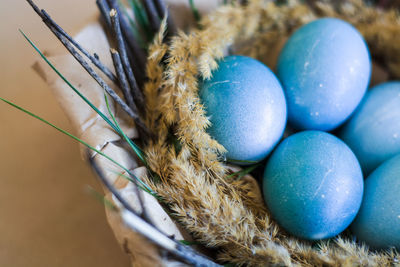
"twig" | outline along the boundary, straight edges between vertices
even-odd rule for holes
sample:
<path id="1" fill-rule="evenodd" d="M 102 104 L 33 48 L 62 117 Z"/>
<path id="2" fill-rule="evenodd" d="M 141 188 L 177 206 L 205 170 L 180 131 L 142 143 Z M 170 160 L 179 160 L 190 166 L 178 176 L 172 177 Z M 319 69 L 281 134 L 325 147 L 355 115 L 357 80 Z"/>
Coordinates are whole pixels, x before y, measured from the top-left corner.
<path id="1" fill-rule="evenodd" d="M 117 85 L 118 85 L 118 81 L 116 76 L 113 74 L 111 70 L 101 63 L 101 61 L 95 56 L 93 56 L 87 51 L 79 44 L 55 22 L 45 10 L 41 10 L 43 14 L 52 26 L 60 33 L 73 45 L 87 57 L 96 67 L 100 70 L 112 81 Z"/>
<path id="2" fill-rule="evenodd" d="M 133 31 L 129 23 L 124 15 L 121 11 L 117 1 L 115 0 L 108 0 L 109 3 L 111 8 L 114 8 L 117 12 L 119 16 L 120 27 L 127 43 L 130 48 L 131 48 L 130 51 L 132 51 L 133 59 L 134 57 L 135 62 L 131 62 L 132 65 L 137 62 L 138 68 L 138 70 L 143 70 L 146 64 L 146 56 L 145 52 L 140 46 L 138 42 L 133 34 Z M 137 73 L 136 71 L 135 74 Z"/>
<path id="3" fill-rule="evenodd" d="M 138 110 L 131 93 L 128 81 L 123 68 L 120 56 L 117 50 L 116 50 L 112 48 L 110 50 L 115 68 L 117 73 L 120 84 L 121 91 L 122 91 L 126 101 L 130 108 L 136 113 L 138 113 Z M 146 137 L 150 137 L 150 134 L 142 120 L 139 118 L 134 119 L 134 120 L 139 131 L 139 135 L 143 138 L 141 139 L 146 139 Z"/>
<path id="4" fill-rule="evenodd" d="M 111 21 L 109 15 L 110 8 L 105 0 L 96 0 L 96 3 L 100 11 L 100 12 L 108 27 L 111 29 Z"/>
<path id="5" fill-rule="evenodd" d="M 88 155 L 88 159 L 93 168 L 104 185 L 117 199 L 125 209 L 121 211 L 121 216 L 126 225 L 136 232 L 140 233 L 155 244 L 181 259 L 185 262 L 194 266 L 203 267 L 209 266 L 212 267 L 222 267 L 201 254 L 197 252 L 188 246 L 182 244 L 170 238 L 148 222 L 142 218 L 140 216 L 108 181 L 104 176 L 98 165 L 90 155 Z"/>
<path id="6" fill-rule="evenodd" d="M 120 87 L 122 91 L 126 101 L 132 110 L 137 111 L 137 108 L 130 90 L 129 84 L 123 68 L 120 56 L 117 50 L 116 50 L 112 48 L 110 50 L 114 65 L 119 80 L 121 85 Z"/>
<path id="7" fill-rule="evenodd" d="M 114 74 L 97 59 L 93 57 L 77 43 L 57 24 L 53 21 L 49 15 L 43 10 L 41 11 L 32 0 L 27 0 L 27 1 L 34 10 L 42 19 L 47 27 L 54 33 L 50 26 L 54 27 L 56 31 L 58 31 L 62 34 L 75 46 L 86 56 L 92 61 L 94 65 L 100 69 L 110 80 L 117 84 L 117 80 Z M 47 16 L 46 18 L 44 14 L 48 15 Z"/>
<path id="8" fill-rule="evenodd" d="M 138 114 L 137 114 L 118 96 L 113 89 L 109 87 L 107 83 L 98 75 L 82 57 L 72 46 L 66 39 L 64 36 L 60 35 L 56 32 L 55 33 L 59 39 L 67 49 L 81 65 L 94 79 L 122 108 L 128 115 L 134 119 L 135 119 L 139 118 Z"/>
<path id="9" fill-rule="evenodd" d="M 101 13 L 103 18 L 105 21 L 108 28 L 113 35 L 113 28 L 109 14 L 111 10 L 107 0 L 96 0 L 96 3 Z M 129 62 L 130 62 L 133 68 L 133 72 L 134 74 L 137 78 L 138 84 L 143 85 L 144 81 L 144 76 L 145 76 L 143 72 L 144 67 L 141 68 L 135 64 L 135 60 L 133 54 L 135 54 L 131 52 L 131 47 L 127 52 Z M 126 46 L 130 46 L 129 45 L 124 38 L 124 43 L 126 43 Z M 139 53 L 145 53 L 141 51 L 140 51 Z M 138 54 L 138 51 L 134 52 Z M 142 56 L 145 57 L 145 55 Z"/>
<path id="10" fill-rule="evenodd" d="M 160 18 L 158 15 L 157 9 L 156 8 L 152 0 L 141 0 L 142 3 L 145 8 L 146 13 L 148 17 L 150 25 L 150 27 L 153 33 L 155 33 L 159 30 L 160 22 Z"/>
<path id="11" fill-rule="evenodd" d="M 90 151 L 90 150 L 87 150 L 87 156 L 88 160 L 103 184 L 104 184 L 109 191 L 113 194 L 124 207 L 126 209 L 147 221 L 149 221 L 149 219 L 147 215 L 145 215 L 145 211 L 143 199 L 142 195 L 140 194 L 139 187 L 136 181 L 137 180 L 133 180 L 135 184 L 135 189 L 137 197 L 138 198 L 140 207 L 142 212 L 140 214 L 129 205 L 129 204 L 109 182 L 98 165 L 97 164 L 94 159 L 95 158 L 91 156 Z"/>
<path id="12" fill-rule="evenodd" d="M 160 18 L 165 18 L 163 17 L 168 16 L 167 18 L 167 22 L 168 28 L 167 26 L 168 34 L 169 36 L 175 35 L 177 31 L 175 24 L 171 16 L 169 16 L 167 6 L 166 8 L 164 0 L 154 0 L 154 3 L 155 5 Z"/>
<path id="13" fill-rule="evenodd" d="M 32 0 L 27 0 L 28 2 L 33 8 L 38 15 L 42 18 L 45 23 L 53 33 L 62 43 L 67 49 L 81 65 L 96 81 L 122 108 L 130 116 L 134 119 L 138 119 L 138 115 L 132 111 L 132 110 L 105 82 L 90 66 L 63 35 L 57 31 L 55 27 L 50 24 L 47 18 L 46 13 L 42 12 L 33 2 Z"/>
<path id="14" fill-rule="evenodd" d="M 117 41 L 118 49 L 121 57 L 121 61 L 127 77 L 133 95 L 135 99 L 136 106 L 138 107 L 140 111 L 144 111 L 144 98 L 142 92 L 140 91 L 134 75 L 129 61 L 122 35 L 117 12 L 114 8 L 110 12 L 111 23 L 113 27 L 115 37 Z"/>

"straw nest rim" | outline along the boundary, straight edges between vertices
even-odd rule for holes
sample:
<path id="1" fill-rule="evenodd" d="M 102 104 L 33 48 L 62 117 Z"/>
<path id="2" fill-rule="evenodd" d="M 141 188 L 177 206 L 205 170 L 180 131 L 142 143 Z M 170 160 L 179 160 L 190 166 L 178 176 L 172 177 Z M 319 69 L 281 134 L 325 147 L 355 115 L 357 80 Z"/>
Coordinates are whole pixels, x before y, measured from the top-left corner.
<path id="1" fill-rule="evenodd" d="M 328 241 L 321 241 L 317 245 L 299 240 L 284 233 L 270 217 L 261 196 L 257 183 L 250 176 L 243 179 L 228 178 L 229 169 L 221 160 L 221 154 L 226 150 L 205 132 L 210 123 L 197 94 L 199 77 L 206 79 L 210 78 L 213 70 L 217 68 L 217 62 L 229 50 L 256 58 L 272 66 L 278 49 L 289 35 L 300 26 L 319 17 L 337 17 L 350 22 L 361 32 L 368 44 L 373 58 L 385 65 L 391 77 L 400 78 L 400 46 L 396 46 L 400 41 L 400 15 L 394 10 L 381 11 L 368 6 L 359 0 L 342 2 L 338 4 L 333 1 L 317 1 L 311 6 L 293 0 L 282 6 L 266 0 L 252 0 L 244 7 L 237 4 L 221 7 L 215 12 L 202 20 L 200 29 L 194 30 L 187 34 L 181 32 L 167 45 L 163 42 L 165 26 L 161 30 L 149 51 L 147 70 L 149 81 L 143 86 L 146 99 L 146 124 L 157 137 L 145 147 L 149 168 L 160 177 L 161 182 L 156 182 L 147 177 L 147 183 L 163 198 L 174 218 L 200 242 L 204 245 L 218 250 L 217 261 L 242 265 L 255 266 L 271 264 L 290 266 L 351 266 L 355 265 L 370 266 L 384 266 L 397 264 L 398 252 L 394 251 L 374 252 L 344 235 Z M 244 45 L 251 40 L 252 46 Z M 162 63 L 166 56 L 167 64 Z"/>

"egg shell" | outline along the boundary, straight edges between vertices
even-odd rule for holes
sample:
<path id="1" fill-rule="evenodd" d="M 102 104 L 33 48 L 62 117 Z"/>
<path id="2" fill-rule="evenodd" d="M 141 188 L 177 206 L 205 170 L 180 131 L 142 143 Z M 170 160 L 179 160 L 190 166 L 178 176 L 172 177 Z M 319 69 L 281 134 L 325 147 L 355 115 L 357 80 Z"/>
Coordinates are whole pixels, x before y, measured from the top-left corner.
<path id="1" fill-rule="evenodd" d="M 208 131 L 212 137 L 225 147 L 227 151 L 226 156 L 230 161 L 259 161 L 266 157 L 282 136 L 286 123 L 286 103 L 282 87 L 274 74 L 262 63 L 252 58 L 241 56 L 228 56 L 219 62 L 219 68 L 212 73 L 212 79 L 203 81 L 200 85 L 199 95 L 211 122 L 211 126 Z"/>
<path id="2" fill-rule="evenodd" d="M 285 91 L 288 109 L 288 121 L 296 128 L 304 130 L 317 130 L 330 131 L 342 124 L 356 108 L 366 91 L 371 73 L 371 62 L 369 52 L 366 44 L 359 32 L 351 25 L 341 20 L 333 18 L 323 18 L 304 25 L 293 34 L 285 45 L 279 57 L 277 68 L 277 75 Z"/>
<path id="3" fill-rule="evenodd" d="M 378 85 L 368 91 L 365 97 L 349 121 L 345 125 L 338 136 L 351 148 L 356 155 L 366 176 L 383 162 L 397 154 L 400 153 L 400 81 L 395 82 L 389 82 Z"/>
<path id="4" fill-rule="evenodd" d="M 371 174 L 365 181 L 365 192 L 360 210 L 351 226 L 351 230 L 360 241 L 364 242 L 372 248 L 379 249 L 385 249 L 393 247 L 400 251 L 400 154 L 386 161 L 375 170 Z"/>
<path id="5" fill-rule="evenodd" d="M 314 240 L 329 238 L 338 234 L 348 227 L 356 215 L 361 203 L 363 191 L 363 179 L 361 169 L 355 155 L 341 140 L 330 134 L 319 131 L 305 131 L 293 135 L 284 140 L 276 149 L 268 160 L 263 179 L 263 191 L 266 204 L 272 216 L 280 226 L 293 235 L 303 239 Z"/>

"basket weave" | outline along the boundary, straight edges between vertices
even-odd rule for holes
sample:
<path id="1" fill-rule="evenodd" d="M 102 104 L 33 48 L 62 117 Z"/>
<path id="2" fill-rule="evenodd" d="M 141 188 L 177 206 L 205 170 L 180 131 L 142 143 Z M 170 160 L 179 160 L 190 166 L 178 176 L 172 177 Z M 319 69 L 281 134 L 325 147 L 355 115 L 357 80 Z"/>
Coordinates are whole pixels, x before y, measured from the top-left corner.
<path id="1" fill-rule="evenodd" d="M 150 167 L 161 179 L 162 183 L 155 183 L 148 179 L 154 191 L 164 198 L 174 217 L 198 241 L 207 246 L 217 250 L 217 260 L 241 265 L 256 266 L 270 264 L 284 265 L 325 266 L 361 265 L 366 266 L 384 266 L 397 264 L 397 251 L 373 252 L 344 236 L 321 242 L 316 245 L 301 241 L 284 233 L 269 217 L 256 184 L 250 179 L 227 179 L 228 172 L 219 155 L 224 152 L 224 148 L 207 134 L 206 129 L 210 125 L 197 94 L 199 78 L 209 79 L 213 69 L 217 68 L 217 61 L 229 52 L 257 58 L 273 68 L 280 48 L 289 35 L 300 26 L 319 17 L 338 17 L 351 23 L 361 32 L 368 44 L 373 58 L 383 65 L 392 78 L 400 78 L 400 17 L 396 11 L 382 11 L 365 5 L 362 1 L 330 2 L 314 2 L 310 5 L 302 4 L 297 1 L 289 1 L 284 5 L 278 5 L 270 1 L 260 0 L 251 0 L 244 7 L 240 5 L 223 6 L 202 21 L 200 30 L 195 30 L 187 34 L 181 33 L 172 40 L 169 46 L 162 43 L 162 33 L 151 48 L 147 69 L 150 82 L 144 87 L 147 103 L 147 125 L 157 136 L 145 149 Z M 179 148 L 171 139 L 172 134 L 179 142 Z M 164 65 L 162 61 L 166 55 L 168 64 Z"/>

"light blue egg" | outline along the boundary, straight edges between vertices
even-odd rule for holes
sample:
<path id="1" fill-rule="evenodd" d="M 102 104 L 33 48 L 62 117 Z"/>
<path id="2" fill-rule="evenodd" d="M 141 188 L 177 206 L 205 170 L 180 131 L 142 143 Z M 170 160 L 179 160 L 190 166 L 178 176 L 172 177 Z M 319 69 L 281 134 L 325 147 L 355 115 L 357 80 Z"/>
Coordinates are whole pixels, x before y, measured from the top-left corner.
<path id="1" fill-rule="evenodd" d="M 372 90 L 368 91 L 365 97 L 350 120 L 346 123 L 340 134 L 341 139 L 351 148 L 356 155 L 366 176 L 383 162 L 397 154 L 400 153 L 400 81 L 395 82 L 388 82 L 375 86 Z"/>
<path id="2" fill-rule="evenodd" d="M 259 161 L 266 157 L 282 136 L 286 123 L 286 104 L 284 94 L 281 85 L 273 73 L 262 63 L 252 58 L 241 56 L 228 56 L 219 62 L 219 68 L 212 73 L 212 78 L 201 83 L 199 95 L 212 124 L 207 132 L 228 150 L 226 157 L 231 160 L 238 161 Z"/>
<path id="3" fill-rule="evenodd" d="M 393 247 L 400 251 L 400 154 L 386 161 L 377 168 L 365 181 L 365 191 L 360 211 L 351 226 L 351 230 L 360 241 L 364 242 L 371 247 L 375 249 L 385 249 Z"/>
<path id="4" fill-rule="evenodd" d="M 361 204 L 363 192 L 363 178 L 360 166 L 354 154 L 341 140 L 330 134 L 318 131 L 305 131 L 293 135 L 284 140 L 276 149 L 268 160 L 263 179 L 263 190 L 265 202 L 273 217 L 281 227 L 293 235 L 303 239 L 314 240 L 329 238 L 339 234 L 350 225 L 357 213 Z"/>
<path id="5" fill-rule="evenodd" d="M 312 22 L 303 26 L 292 35 L 285 45 L 279 57 L 277 68 L 277 75 L 282 84 L 286 96 L 288 111 L 288 122 L 297 128 L 304 130 L 320 130 L 327 131 L 332 130 L 344 122 L 356 108 L 365 93 L 369 82 L 371 70 L 371 64 L 369 52 L 365 42 L 357 30 L 348 23 L 338 19 L 330 18 L 324 18 Z"/>

